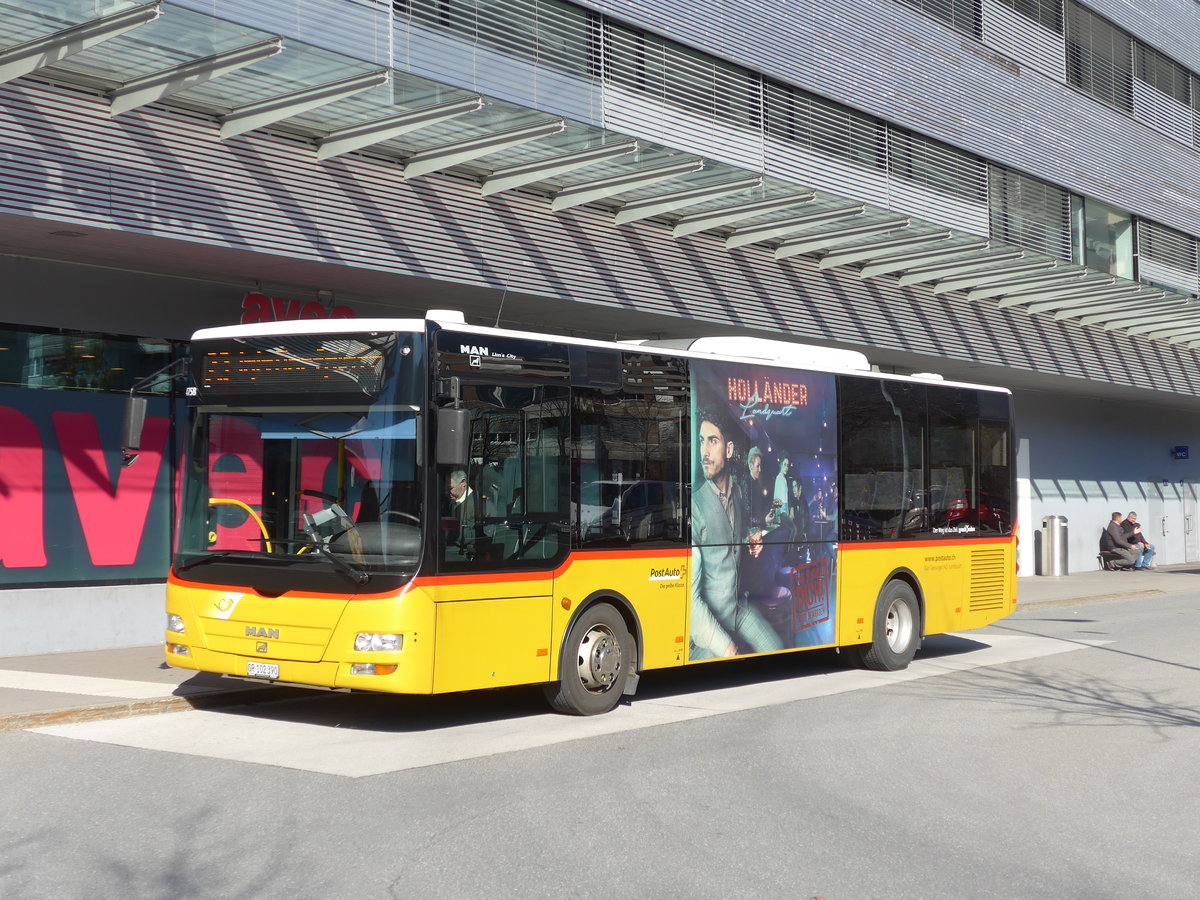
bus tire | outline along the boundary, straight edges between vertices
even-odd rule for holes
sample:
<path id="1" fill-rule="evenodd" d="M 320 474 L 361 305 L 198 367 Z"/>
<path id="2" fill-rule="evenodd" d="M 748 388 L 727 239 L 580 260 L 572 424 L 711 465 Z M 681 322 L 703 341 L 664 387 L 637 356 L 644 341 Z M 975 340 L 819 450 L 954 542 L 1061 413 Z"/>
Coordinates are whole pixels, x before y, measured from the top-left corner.
<path id="1" fill-rule="evenodd" d="M 610 711 L 621 698 L 631 664 L 634 658 L 632 640 L 622 616 L 612 605 L 601 603 L 586 608 L 576 619 L 567 635 L 560 660 L 558 681 L 544 685 L 544 692 L 552 707 L 562 713 L 585 716 L 601 714 Z"/>
<path id="2" fill-rule="evenodd" d="M 894 671 L 906 668 L 913 658 L 920 642 L 920 620 L 919 605 L 913 588 L 904 580 L 892 579 L 882 590 L 877 601 L 874 615 L 873 638 L 872 643 L 852 648 L 851 658 L 864 668 L 880 671 Z"/>

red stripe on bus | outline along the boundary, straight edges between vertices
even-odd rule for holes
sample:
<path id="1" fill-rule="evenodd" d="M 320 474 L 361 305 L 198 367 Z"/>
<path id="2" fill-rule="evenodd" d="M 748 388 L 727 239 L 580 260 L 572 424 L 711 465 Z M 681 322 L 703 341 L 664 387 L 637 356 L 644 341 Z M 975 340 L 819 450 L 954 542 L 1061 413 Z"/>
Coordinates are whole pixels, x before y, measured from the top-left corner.
<path id="1" fill-rule="evenodd" d="M 454 584 L 507 583 L 542 580 L 560 577 L 575 563 L 620 560 L 678 558 L 690 557 L 691 548 L 661 550 L 616 550 L 573 552 L 557 569 L 550 571 L 468 574 L 446 574 L 434 576 L 418 577 L 414 582 L 420 586 L 438 586 Z"/>
<path id="2" fill-rule="evenodd" d="M 539 581 L 563 576 L 573 563 L 584 562 L 647 559 L 682 558 L 691 556 L 691 548 L 668 549 L 583 551 L 571 553 L 557 569 L 551 571 L 499 572 L 473 574 L 455 573 L 418 577 L 398 589 L 372 594 L 321 593 L 302 591 L 288 591 L 285 596 L 301 598 L 321 598 L 340 597 L 344 599 L 363 600 L 384 599 L 398 596 L 417 587 L 490 583 L 514 583 Z M 195 582 L 188 581 L 171 571 L 168 581 L 179 586 L 214 591 L 226 591 L 246 594 L 255 592 L 245 586 Z"/>
<path id="3" fill-rule="evenodd" d="M 374 594 L 354 594 L 300 591 L 296 590 L 286 592 L 280 596 L 299 598 L 325 599 L 334 598 L 362 600 L 381 599 L 398 597 L 412 588 L 411 582 L 398 588 Z M 215 583 L 189 581 L 176 574 L 172 569 L 168 577 L 168 583 L 184 588 L 219 592 L 224 591 L 262 596 L 266 599 L 274 599 L 257 593 L 246 585 L 226 585 Z"/>

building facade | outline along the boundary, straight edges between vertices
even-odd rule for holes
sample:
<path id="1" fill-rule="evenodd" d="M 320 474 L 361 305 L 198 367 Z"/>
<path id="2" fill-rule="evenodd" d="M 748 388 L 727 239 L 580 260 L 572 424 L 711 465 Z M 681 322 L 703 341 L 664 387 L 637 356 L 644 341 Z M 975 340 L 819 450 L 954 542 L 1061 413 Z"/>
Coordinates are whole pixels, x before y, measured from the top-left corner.
<path id="1" fill-rule="evenodd" d="M 1190 0 L 1128 4 L 1107 0 L 864 0 L 815 4 L 556 0 L 16 0 L 0 32 L 0 551 L 0 656 L 158 641 L 185 411 L 161 375 L 142 387 L 154 395 L 147 449 L 136 466 L 122 468 L 118 437 L 124 394 L 182 352 L 195 328 L 246 321 L 337 316 L 414 316 L 429 308 L 459 308 L 474 322 L 620 339 L 745 333 L 861 350 L 879 368 L 1011 387 L 1017 402 L 1021 573 L 1032 574 L 1043 516 L 1067 516 L 1071 570 L 1094 567 L 1099 533 L 1112 510 L 1138 511 L 1164 563 L 1200 561 L 1194 446 L 1200 456 L 1200 49 L 1200 11 Z"/>

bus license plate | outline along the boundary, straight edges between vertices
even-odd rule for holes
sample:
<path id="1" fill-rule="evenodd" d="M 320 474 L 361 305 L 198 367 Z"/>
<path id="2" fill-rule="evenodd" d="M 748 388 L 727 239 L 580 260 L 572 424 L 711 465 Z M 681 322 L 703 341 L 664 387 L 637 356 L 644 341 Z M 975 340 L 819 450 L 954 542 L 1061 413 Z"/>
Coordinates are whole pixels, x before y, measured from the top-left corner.
<path id="1" fill-rule="evenodd" d="M 247 675 L 253 677 L 259 677 L 271 679 L 278 679 L 279 675 L 279 668 L 278 664 L 272 664 L 250 661 L 247 664 Z"/>

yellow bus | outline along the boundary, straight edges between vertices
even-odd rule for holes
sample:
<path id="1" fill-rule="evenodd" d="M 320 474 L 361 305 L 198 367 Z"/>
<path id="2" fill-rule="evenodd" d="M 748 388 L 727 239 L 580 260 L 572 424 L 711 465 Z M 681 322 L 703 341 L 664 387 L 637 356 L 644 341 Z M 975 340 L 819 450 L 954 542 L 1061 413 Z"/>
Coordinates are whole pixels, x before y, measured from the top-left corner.
<path id="1" fill-rule="evenodd" d="M 906 667 L 925 635 L 980 627 L 1009 614 L 1015 606 L 1015 531 L 1010 393 L 1002 389 L 874 373 L 860 354 L 750 338 L 605 343 L 467 325 L 461 314 L 434 310 L 423 319 L 311 320 L 205 329 L 192 340 L 187 392 L 192 414 L 177 545 L 167 587 L 165 653 L 169 665 L 258 681 L 332 689 L 427 694 L 540 683 L 556 710 L 585 715 L 607 712 L 652 670 L 751 655 L 837 647 L 857 664 L 886 671 Z M 136 451 L 136 424 L 125 441 Z"/>

